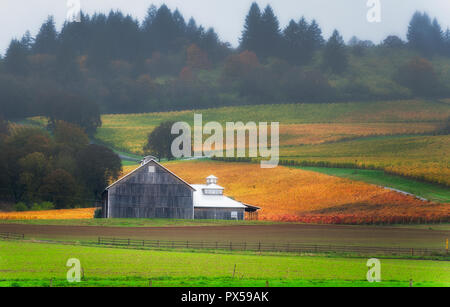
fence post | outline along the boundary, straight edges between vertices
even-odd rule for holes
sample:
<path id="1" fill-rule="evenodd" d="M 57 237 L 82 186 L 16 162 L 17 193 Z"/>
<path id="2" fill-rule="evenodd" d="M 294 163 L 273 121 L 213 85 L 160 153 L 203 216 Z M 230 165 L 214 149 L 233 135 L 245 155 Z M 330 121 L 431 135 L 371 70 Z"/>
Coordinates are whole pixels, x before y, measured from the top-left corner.
<path id="1" fill-rule="evenodd" d="M 261 242 L 259 242 L 258 249 L 259 252 L 261 252 Z"/>
<path id="2" fill-rule="evenodd" d="M 101 239 L 102 238 L 98 237 L 98 245 L 101 245 Z"/>
<path id="3" fill-rule="evenodd" d="M 232 249 L 232 242 L 230 242 L 230 252 Z"/>

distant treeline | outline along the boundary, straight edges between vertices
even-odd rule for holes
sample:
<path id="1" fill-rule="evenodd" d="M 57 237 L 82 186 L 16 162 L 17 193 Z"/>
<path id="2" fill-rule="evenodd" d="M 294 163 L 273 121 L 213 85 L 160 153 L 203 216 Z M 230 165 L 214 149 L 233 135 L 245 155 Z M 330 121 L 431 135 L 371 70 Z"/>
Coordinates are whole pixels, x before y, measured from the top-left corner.
<path id="1" fill-rule="evenodd" d="M 187 22 L 178 10 L 172 12 L 165 4 L 159 7 L 151 6 L 143 22 L 113 10 L 109 14 L 81 15 L 81 22 L 66 22 L 59 33 L 51 16 L 47 19 L 35 38 L 28 32 L 20 39 L 13 39 L 0 63 L 0 113 L 8 119 L 39 115 L 48 116 L 52 121 L 61 120 L 82 126 L 90 134 L 100 125 L 99 113 L 135 113 L 200 108 L 229 105 L 299 102 L 303 101 L 316 102 L 403 98 L 414 95 L 425 96 L 445 96 L 450 92 L 431 63 L 433 56 L 450 57 L 450 30 L 443 32 L 437 20 L 416 12 L 410 23 L 406 42 L 395 36 L 389 36 L 379 45 L 353 37 L 346 45 L 336 29 L 328 40 L 325 40 L 318 22 L 304 19 L 292 20 L 285 29 L 280 29 L 279 20 L 269 5 L 263 10 L 254 2 L 246 18 L 239 47 L 235 49 L 220 39 L 214 29 L 205 29 L 192 18 Z M 374 91 L 367 85 L 357 81 L 365 72 L 351 67 L 351 58 L 369 56 L 374 49 L 389 56 L 394 52 L 411 51 L 410 61 L 399 67 L 393 75 L 382 76 L 393 80 L 387 91 Z"/>
<path id="2" fill-rule="evenodd" d="M 121 160 L 118 155 L 108 148 L 90 143 L 88 137 L 82 129 L 75 125 L 60 121 L 55 121 L 52 134 L 40 128 L 25 126 L 8 127 L 7 123 L 0 119 L 0 203 L 15 203 L 17 211 L 44 209 L 61 209 L 96 205 L 105 187 L 113 180 L 117 179 L 122 170 Z"/>

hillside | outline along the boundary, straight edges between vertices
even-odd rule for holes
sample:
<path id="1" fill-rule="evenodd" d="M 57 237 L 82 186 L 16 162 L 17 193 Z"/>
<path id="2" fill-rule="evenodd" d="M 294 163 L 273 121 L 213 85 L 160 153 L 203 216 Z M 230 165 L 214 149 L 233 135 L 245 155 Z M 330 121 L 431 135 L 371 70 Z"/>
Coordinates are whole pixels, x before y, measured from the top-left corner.
<path id="1" fill-rule="evenodd" d="M 162 121 L 184 121 L 192 125 L 194 113 L 203 114 L 203 122 L 217 121 L 223 124 L 228 121 L 280 122 L 280 159 L 285 160 L 308 161 L 316 163 L 328 162 L 337 166 L 342 163 L 351 164 L 355 167 L 371 166 L 397 174 L 431 182 L 450 185 L 449 156 L 449 135 L 435 135 L 450 116 L 450 103 L 443 101 L 405 100 L 378 102 L 330 104 L 298 104 L 231 107 L 190 111 L 159 113 L 116 115 L 102 115 L 103 126 L 99 130 L 96 136 L 98 140 L 116 149 L 137 154 L 142 154 L 147 135 Z"/>
<path id="2" fill-rule="evenodd" d="M 314 172 L 282 167 L 271 169 L 262 169 L 256 164 L 237 163 L 206 161 L 185 161 L 181 162 L 169 162 L 164 165 L 189 183 L 202 183 L 208 175 L 213 174 L 219 178 L 219 184 L 226 188 L 226 194 L 242 202 L 262 207 L 260 214 L 260 220 L 283 221 L 314 223 L 358 224 L 385 223 L 419 223 L 442 222 L 448 221 L 450 214 L 450 205 L 434 203 L 420 200 L 412 196 L 406 195 L 377 186 L 347 179 L 343 179 Z M 129 172 L 135 168 L 130 166 L 125 168 L 125 173 Z"/>

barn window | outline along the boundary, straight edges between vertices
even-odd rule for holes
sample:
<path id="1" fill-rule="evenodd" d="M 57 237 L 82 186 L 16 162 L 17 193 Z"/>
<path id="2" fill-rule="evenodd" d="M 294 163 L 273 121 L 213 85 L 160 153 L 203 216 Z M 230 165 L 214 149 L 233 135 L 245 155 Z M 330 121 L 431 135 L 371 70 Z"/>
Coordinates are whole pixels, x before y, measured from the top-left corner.
<path id="1" fill-rule="evenodd" d="M 148 172 L 151 173 L 155 173 L 155 166 L 149 166 L 148 168 Z"/>
<path id="2" fill-rule="evenodd" d="M 231 219 L 237 220 L 238 218 L 238 212 L 236 211 L 232 211 L 231 214 Z"/>
<path id="3" fill-rule="evenodd" d="M 203 193 L 206 195 L 222 195 L 223 193 L 223 191 L 218 189 L 203 189 Z"/>

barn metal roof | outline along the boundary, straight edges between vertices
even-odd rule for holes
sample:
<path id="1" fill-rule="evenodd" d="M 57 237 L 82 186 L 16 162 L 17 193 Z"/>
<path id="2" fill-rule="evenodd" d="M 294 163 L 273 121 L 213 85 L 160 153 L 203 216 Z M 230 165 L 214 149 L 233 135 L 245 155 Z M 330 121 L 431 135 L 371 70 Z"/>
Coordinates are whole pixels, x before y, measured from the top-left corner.
<path id="1" fill-rule="evenodd" d="M 193 197 L 194 207 L 201 208 L 240 208 L 244 209 L 247 207 L 241 203 L 223 195 L 206 195 L 203 193 L 203 189 L 210 188 L 211 185 L 191 185 L 195 190 Z"/>
<path id="2" fill-rule="evenodd" d="M 121 178 L 106 188 L 105 190 L 107 190 L 109 189 L 118 183 L 129 177 L 140 169 L 145 166 L 151 162 L 153 162 L 165 170 L 183 183 L 187 185 L 190 188 L 195 191 L 195 189 L 188 183 L 172 172 L 168 169 L 163 166 L 155 160 L 153 159 L 149 159 L 141 164 L 141 166 L 140 166 L 131 172 Z"/>
<path id="3" fill-rule="evenodd" d="M 202 189 L 215 190 L 224 190 L 224 188 L 216 184 L 210 184 L 206 185 L 201 185 L 202 187 Z"/>

